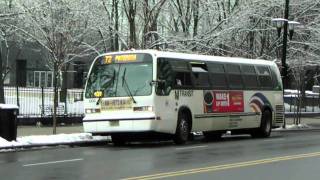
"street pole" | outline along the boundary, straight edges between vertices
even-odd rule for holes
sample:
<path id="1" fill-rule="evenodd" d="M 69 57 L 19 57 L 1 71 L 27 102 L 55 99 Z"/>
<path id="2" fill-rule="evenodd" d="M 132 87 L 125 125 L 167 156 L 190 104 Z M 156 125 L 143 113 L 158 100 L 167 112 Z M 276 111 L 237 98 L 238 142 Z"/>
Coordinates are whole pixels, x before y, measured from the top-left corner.
<path id="1" fill-rule="evenodd" d="M 284 17 L 287 21 L 284 21 L 284 28 L 283 41 L 282 58 L 281 60 L 283 69 L 282 70 L 282 77 L 283 87 L 283 91 L 284 93 L 284 89 L 288 88 L 288 81 L 287 72 L 288 68 L 286 63 L 287 45 L 288 27 L 289 9 L 289 0 L 285 0 L 285 4 Z M 286 128 L 286 119 L 284 118 L 283 128 Z"/>
<path id="2" fill-rule="evenodd" d="M 288 88 L 289 82 L 288 84 L 288 79 L 287 74 L 288 68 L 286 62 L 287 46 L 288 28 L 288 21 L 285 21 L 284 22 L 284 28 L 283 41 L 282 58 L 281 60 L 283 69 L 282 70 L 282 75 L 283 89 Z M 286 19 L 288 20 L 289 16 L 289 0 L 285 0 L 285 6 L 284 15 L 284 19 Z"/>

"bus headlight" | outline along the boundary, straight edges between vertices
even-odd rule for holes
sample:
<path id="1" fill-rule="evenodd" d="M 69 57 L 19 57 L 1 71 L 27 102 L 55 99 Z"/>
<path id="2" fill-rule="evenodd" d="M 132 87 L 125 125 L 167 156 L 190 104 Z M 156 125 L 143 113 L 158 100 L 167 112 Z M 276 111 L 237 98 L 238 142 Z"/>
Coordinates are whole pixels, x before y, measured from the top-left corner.
<path id="1" fill-rule="evenodd" d="M 100 113 L 100 109 L 85 109 L 85 113 L 87 114 L 96 113 Z"/>
<path id="2" fill-rule="evenodd" d="M 154 110 L 153 106 L 140 106 L 138 107 L 133 107 L 133 110 L 136 111 L 150 111 L 150 112 L 154 111 Z"/>

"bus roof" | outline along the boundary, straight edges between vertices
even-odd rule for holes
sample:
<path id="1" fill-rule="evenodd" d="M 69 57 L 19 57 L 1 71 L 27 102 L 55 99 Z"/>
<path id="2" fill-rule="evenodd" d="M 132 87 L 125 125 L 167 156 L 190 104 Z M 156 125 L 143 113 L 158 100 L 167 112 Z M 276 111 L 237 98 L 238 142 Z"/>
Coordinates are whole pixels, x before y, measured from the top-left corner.
<path id="1" fill-rule="evenodd" d="M 277 65 L 272 61 L 265 60 L 259 59 L 252 59 L 236 57 L 229 57 L 217 56 L 205 55 L 195 54 L 181 53 L 165 51 L 151 50 L 126 50 L 128 51 L 123 51 L 107 53 L 101 55 L 101 56 L 115 54 L 139 53 L 146 53 L 154 55 L 155 57 L 170 58 L 189 60 L 196 61 L 206 61 L 219 62 L 223 62 L 251 64 L 271 65 L 272 66 Z"/>

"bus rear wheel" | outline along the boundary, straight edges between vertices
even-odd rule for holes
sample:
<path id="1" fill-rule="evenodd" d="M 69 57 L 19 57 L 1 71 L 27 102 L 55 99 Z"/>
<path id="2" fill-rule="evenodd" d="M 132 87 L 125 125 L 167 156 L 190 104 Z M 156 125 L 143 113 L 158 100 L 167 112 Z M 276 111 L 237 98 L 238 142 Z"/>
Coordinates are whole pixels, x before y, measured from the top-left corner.
<path id="1" fill-rule="evenodd" d="M 175 144 L 185 144 L 187 141 L 189 137 L 190 131 L 190 125 L 188 121 L 188 119 L 185 113 L 179 113 L 178 118 L 178 122 L 176 130 L 176 132 L 173 139 Z"/>
<path id="2" fill-rule="evenodd" d="M 121 146 L 125 145 L 126 141 L 125 141 L 124 137 L 118 134 L 113 134 L 112 136 L 111 134 L 112 143 L 116 146 Z"/>
<path id="3" fill-rule="evenodd" d="M 252 137 L 257 138 L 264 138 L 269 137 L 271 133 L 272 121 L 272 112 L 271 114 L 270 110 L 264 110 L 262 114 L 261 120 L 260 127 L 254 130 L 253 131 L 251 134 Z"/>

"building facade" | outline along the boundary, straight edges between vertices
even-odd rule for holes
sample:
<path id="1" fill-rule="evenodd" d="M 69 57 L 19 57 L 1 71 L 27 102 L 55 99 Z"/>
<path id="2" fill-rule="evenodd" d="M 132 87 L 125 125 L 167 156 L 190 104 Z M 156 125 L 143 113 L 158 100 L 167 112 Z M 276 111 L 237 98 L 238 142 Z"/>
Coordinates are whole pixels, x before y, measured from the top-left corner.
<path id="1" fill-rule="evenodd" d="M 37 44 L 29 42 L 25 44 L 21 44 L 14 42 L 9 42 L 9 54 L 6 47 L 2 43 L 2 57 L 5 68 L 8 63 L 9 72 L 6 77 L 4 84 L 8 86 L 33 87 L 53 87 L 53 67 L 50 61 L 50 56 L 46 50 Z M 93 58 L 88 57 L 86 58 L 79 58 L 66 65 L 67 69 L 61 73 L 60 78 L 60 85 L 62 82 L 62 77 L 65 77 L 67 88 L 83 88 L 85 80 L 86 75 Z M 63 73 L 66 73 L 66 76 L 62 76 Z"/>

